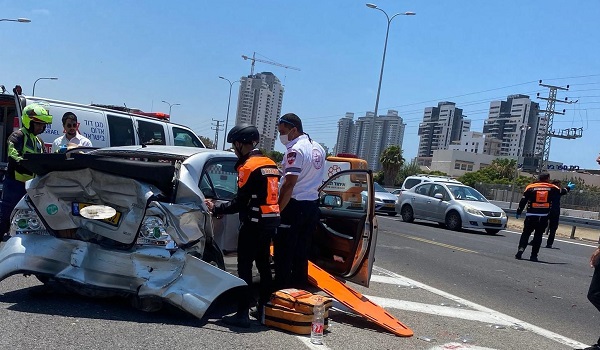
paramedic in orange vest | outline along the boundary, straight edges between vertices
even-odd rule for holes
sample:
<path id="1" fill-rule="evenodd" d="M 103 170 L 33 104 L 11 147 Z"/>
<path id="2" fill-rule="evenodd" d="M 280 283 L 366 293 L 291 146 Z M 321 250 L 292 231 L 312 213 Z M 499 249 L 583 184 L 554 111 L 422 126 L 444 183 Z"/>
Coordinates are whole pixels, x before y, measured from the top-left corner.
<path id="1" fill-rule="evenodd" d="M 7 171 L 3 183 L 2 202 L 0 208 L 1 213 L 0 222 L 0 235 L 6 235 L 3 240 L 8 239 L 8 232 L 10 228 L 10 220 L 11 212 L 19 201 L 25 194 L 25 182 L 34 177 L 33 173 L 23 167 L 20 163 L 29 153 L 44 153 L 44 146 L 41 140 L 37 136 L 45 131 L 46 126 L 52 123 L 52 117 L 44 106 L 37 104 L 29 104 L 22 110 L 22 127 L 11 134 L 7 140 L 8 160 Z"/>
<path id="2" fill-rule="evenodd" d="M 268 302 L 272 288 L 272 278 L 270 266 L 270 244 L 280 222 L 278 201 L 279 181 L 279 172 L 276 163 L 262 154 L 260 150 L 255 148 L 259 141 L 259 133 L 256 127 L 248 124 L 239 124 L 230 130 L 227 137 L 227 142 L 231 143 L 235 152 L 239 159 L 235 166 L 238 172 L 238 190 L 236 196 L 229 202 L 215 205 L 210 201 L 205 201 L 208 207 L 216 216 L 239 212 L 240 223 L 237 254 L 238 276 L 246 282 L 248 286 L 252 286 L 252 264 L 254 260 L 260 275 L 259 296 L 257 311 L 253 312 L 253 316 L 262 316 L 262 306 Z M 249 311 L 251 300 L 251 294 L 250 287 L 244 287 L 241 291 L 238 303 L 238 309 L 235 315 L 223 317 L 223 321 L 227 324 L 246 328 L 250 326 Z"/>
<path id="3" fill-rule="evenodd" d="M 555 185 L 550 183 L 550 177 L 548 173 L 540 173 L 538 182 L 532 183 L 526 187 L 516 213 L 516 218 L 520 217 L 527 204 L 527 210 L 524 225 L 517 252 L 515 258 L 520 260 L 528 244 L 529 238 L 532 232 L 534 232 L 534 237 L 532 243 L 532 251 L 530 257 L 530 261 L 538 262 L 538 254 L 542 240 L 542 237 L 548 223 L 548 216 L 551 209 L 552 199 L 560 197 L 561 189 Z"/>

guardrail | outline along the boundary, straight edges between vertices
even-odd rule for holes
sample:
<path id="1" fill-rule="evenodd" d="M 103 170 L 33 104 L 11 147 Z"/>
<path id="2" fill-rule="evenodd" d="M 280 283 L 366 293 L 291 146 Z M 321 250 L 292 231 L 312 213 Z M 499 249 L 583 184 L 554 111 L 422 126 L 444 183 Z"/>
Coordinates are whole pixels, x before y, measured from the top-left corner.
<path id="1" fill-rule="evenodd" d="M 575 238 L 576 227 L 580 227 L 589 228 L 593 229 L 600 230 L 600 220 L 596 220 L 592 219 L 560 215 L 560 224 L 568 225 L 572 226 L 570 238 L 572 239 Z M 506 215 L 516 214 L 516 209 L 501 208 L 508 214 Z M 598 241 L 600 242 L 600 237 Z"/>

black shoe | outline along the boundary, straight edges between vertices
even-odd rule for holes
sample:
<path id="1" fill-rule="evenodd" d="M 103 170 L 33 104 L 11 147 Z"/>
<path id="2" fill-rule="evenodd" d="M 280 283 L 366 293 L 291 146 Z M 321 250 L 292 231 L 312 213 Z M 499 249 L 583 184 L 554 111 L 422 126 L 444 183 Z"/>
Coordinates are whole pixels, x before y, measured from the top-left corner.
<path id="1" fill-rule="evenodd" d="M 523 251 L 518 251 L 515 256 L 515 259 L 521 260 L 522 258 Z"/>
<path id="2" fill-rule="evenodd" d="M 529 245 L 533 245 L 533 241 L 529 241 L 528 244 Z"/>
<path id="3" fill-rule="evenodd" d="M 247 313 L 246 314 L 242 314 L 236 313 L 236 314 L 228 316 L 223 316 L 222 321 L 226 324 L 232 326 L 244 328 L 249 328 L 250 326 L 250 320 Z"/>
<path id="4" fill-rule="evenodd" d="M 262 323 L 264 306 L 260 305 L 258 305 L 256 306 L 251 308 L 249 313 L 251 317 L 255 318 L 257 320 Z"/>
<path id="5" fill-rule="evenodd" d="M 552 249 L 552 245 L 546 245 L 545 248 L 547 248 Z"/>
<path id="6" fill-rule="evenodd" d="M 538 262 L 538 258 L 537 255 L 531 255 L 529 260 L 533 262 Z"/>
<path id="7" fill-rule="evenodd" d="M 576 349 L 579 350 L 600 350 L 600 344 L 595 344 L 589 347 L 587 347 L 583 349 Z"/>

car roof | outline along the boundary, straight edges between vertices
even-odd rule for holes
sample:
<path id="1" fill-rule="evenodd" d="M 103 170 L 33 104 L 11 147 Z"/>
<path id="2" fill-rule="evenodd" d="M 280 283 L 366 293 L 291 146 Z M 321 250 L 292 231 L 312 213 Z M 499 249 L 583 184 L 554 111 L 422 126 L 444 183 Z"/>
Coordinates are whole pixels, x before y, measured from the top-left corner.
<path id="1" fill-rule="evenodd" d="M 155 145 L 150 145 L 144 146 L 137 145 L 133 146 L 129 146 L 107 147 L 92 151 L 91 153 L 95 154 L 112 155 L 121 156 L 130 154 L 140 158 L 144 158 L 144 155 L 151 156 L 158 156 L 172 158 L 185 159 L 197 154 L 209 153 L 213 154 L 222 155 L 227 157 L 236 156 L 231 152 L 206 148 L 179 146 Z"/>

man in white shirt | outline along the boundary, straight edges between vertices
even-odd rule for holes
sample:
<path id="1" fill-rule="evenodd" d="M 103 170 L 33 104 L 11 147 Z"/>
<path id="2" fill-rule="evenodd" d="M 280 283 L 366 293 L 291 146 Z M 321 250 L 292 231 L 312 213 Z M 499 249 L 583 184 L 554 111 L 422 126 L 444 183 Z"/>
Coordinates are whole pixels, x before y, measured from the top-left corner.
<path id="1" fill-rule="evenodd" d="M 78 126 L 77 117 L 73 112 L 68 112 L 63 115 L 62 120 L 63 125 L 65 134 L 55 139 L 52 145 L 51 153 L 63 152 L 72 147 L 92 147 L 92 144 L 90 140 L 82 135 L 78 131 Z"/>
<path id="2" fill-rule="evenodd" d="M 279 204 L 281 212 L 281 222 L 274 240 L 275 282 L 278 289 L 285 288 L 304 288 L 308 283 L 308 258 L 313 234 L 317 227 L 319 217 L 318 200 L 318 188 L 322 184 L 325 168 L 324 164 L 326 155 L 321 145 L 311 139 L 303 130 L 302 122 L 298 116 L 292 113 L 287 113 L 278 120 L 278 130 L 280 134 L 280 140 L 287 148 L 282 161 L 283 178 L 279 196 Z"/>

